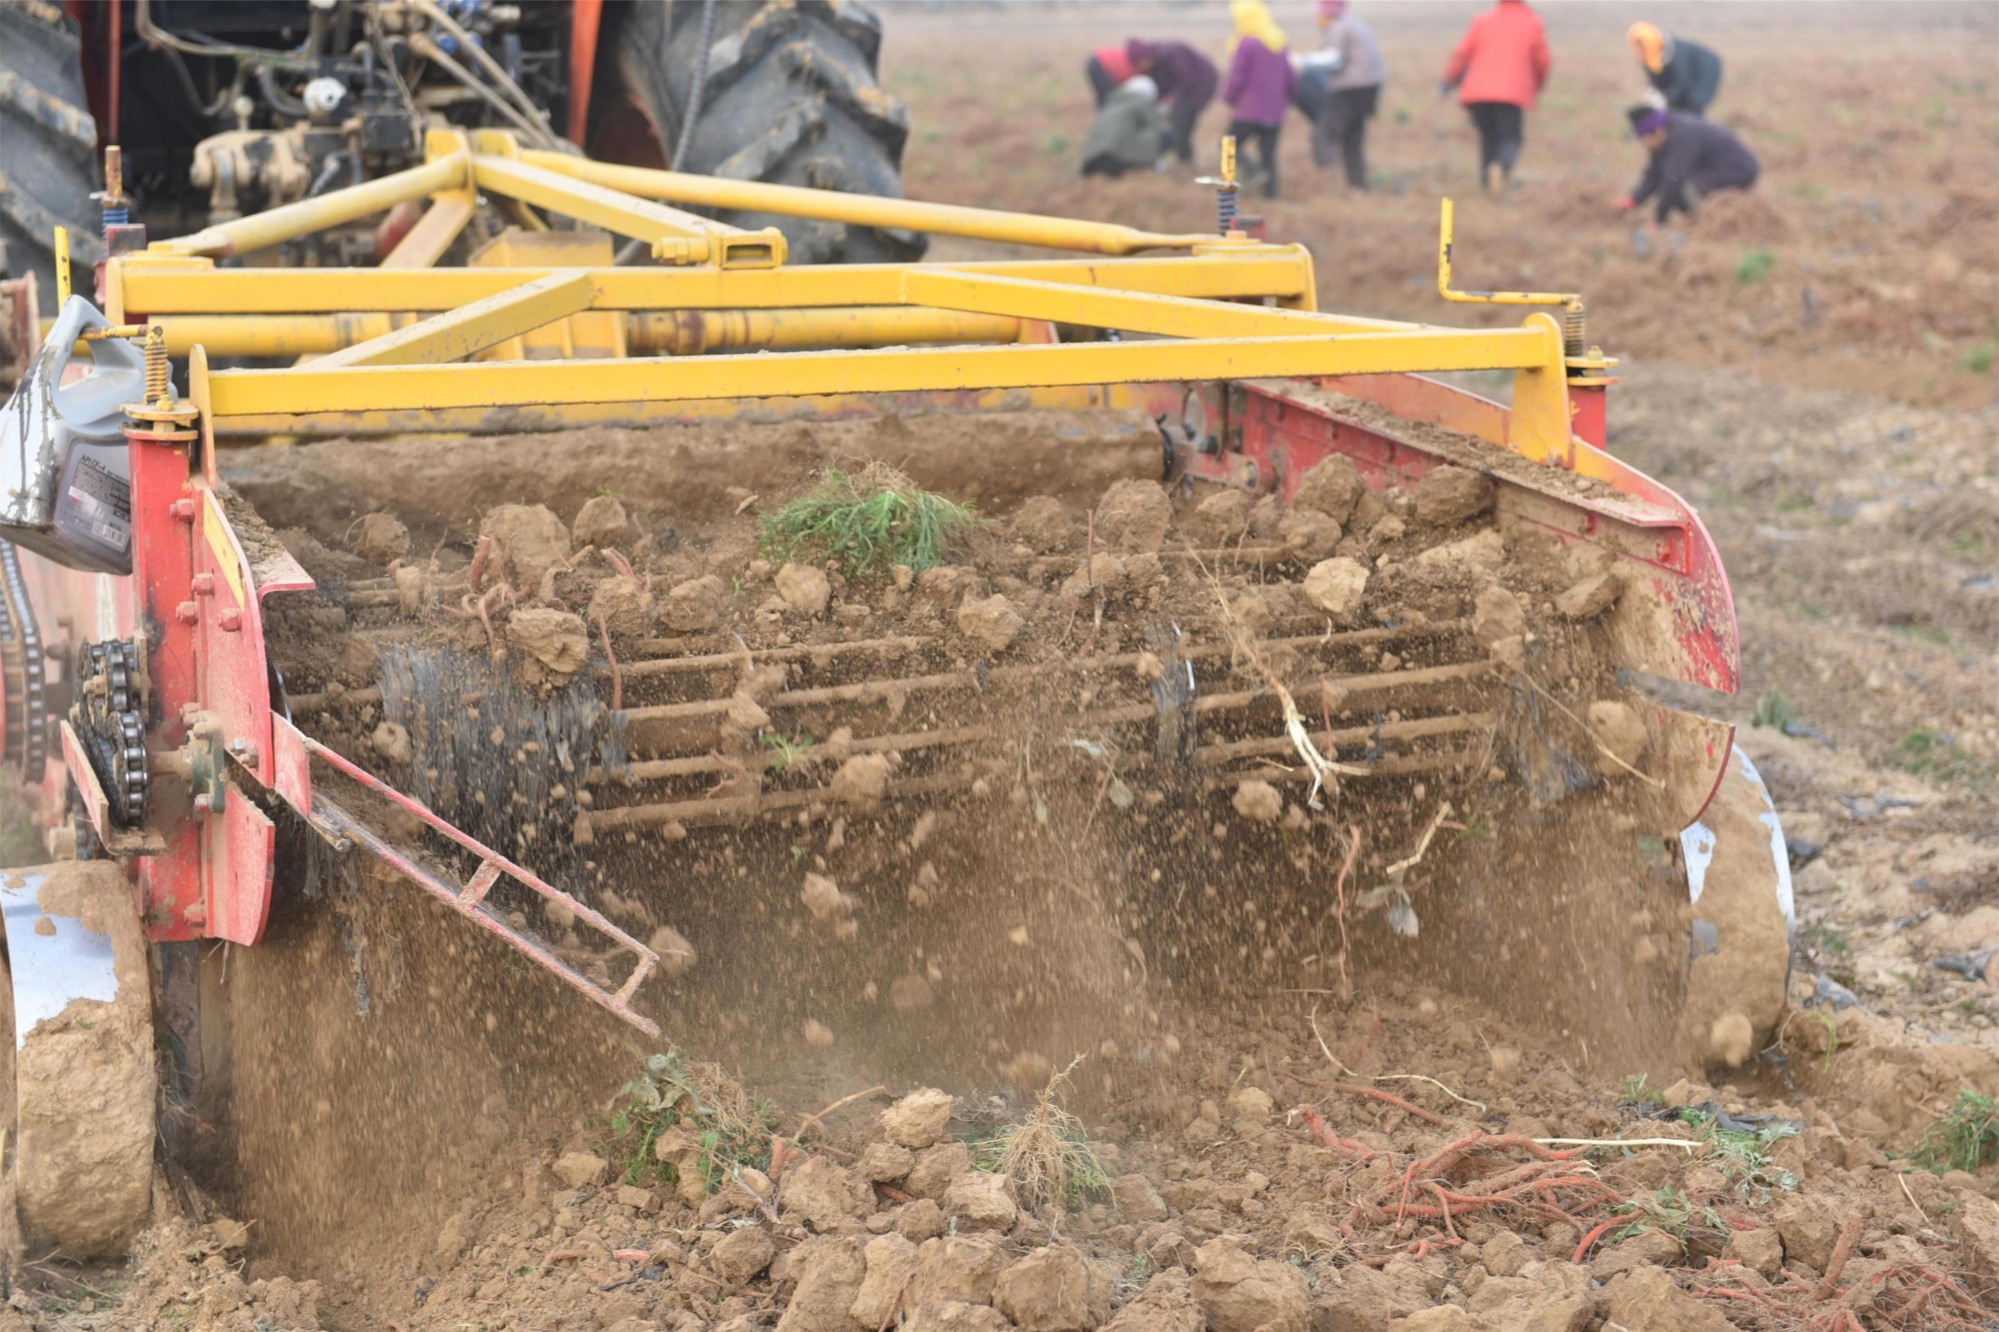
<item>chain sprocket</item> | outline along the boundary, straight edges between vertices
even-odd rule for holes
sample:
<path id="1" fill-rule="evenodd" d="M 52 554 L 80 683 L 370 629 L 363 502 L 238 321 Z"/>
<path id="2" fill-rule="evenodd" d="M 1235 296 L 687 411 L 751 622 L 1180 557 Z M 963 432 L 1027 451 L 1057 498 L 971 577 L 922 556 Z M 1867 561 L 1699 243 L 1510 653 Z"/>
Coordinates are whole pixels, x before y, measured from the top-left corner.
<path id="1" fill-rule="evenodd" d="M 19 762 L 22 781 L 31 785 L 41 782 L 46 762 L 49 729 L 42 644 L 16 551 L 12 542 L 0 541 L 0 665 L 4 666 L 6 685 L 6 759 Z"/>
<path id="2" fill-rule="evenodd" d="M 138 827 L 146 817 L 150 786 L 139 681 L 138 656 L 133 644 L 125 639 L 82 645 L 77 666 L 77 698 L 71 718 L 107 798 L 114 823 L 126 828 Z"/>

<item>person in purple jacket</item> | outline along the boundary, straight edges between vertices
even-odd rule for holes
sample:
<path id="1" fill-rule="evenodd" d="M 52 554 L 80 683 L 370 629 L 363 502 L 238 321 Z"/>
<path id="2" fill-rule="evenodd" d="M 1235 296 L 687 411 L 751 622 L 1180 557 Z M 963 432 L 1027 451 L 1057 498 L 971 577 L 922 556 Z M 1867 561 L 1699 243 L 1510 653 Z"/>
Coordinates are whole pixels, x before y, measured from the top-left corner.
<path id="1" fill-rule="evenodd" d="M 1210 60 L 1185 43 L 1174 41 L 1149 42 L 1134 38 L 1127 43 L 1126 54 L 1137 73 L 1153 78 L 1162 101 L 1170 106 L 1170 145 L 1182 163 L 1192 162 L 1192 132 L 1201 114 L 1213 99 L 1219 83 L 1219 72 Z"/>
<path id="2" fill-rule="evenodd" d="M 1296 77 L 1285 51 L 1289 41 L 1275 23 L 1263 0 L 1233 0 L 1229 9 L 1237 32 L 1231 48 L 1230 70 L 1221 98 L 1233 109 L 1229 133 L 1237 139 L 1246 184 L 1261 176 L 1264 198 L 1278 197 L 1277 143 Z"/>

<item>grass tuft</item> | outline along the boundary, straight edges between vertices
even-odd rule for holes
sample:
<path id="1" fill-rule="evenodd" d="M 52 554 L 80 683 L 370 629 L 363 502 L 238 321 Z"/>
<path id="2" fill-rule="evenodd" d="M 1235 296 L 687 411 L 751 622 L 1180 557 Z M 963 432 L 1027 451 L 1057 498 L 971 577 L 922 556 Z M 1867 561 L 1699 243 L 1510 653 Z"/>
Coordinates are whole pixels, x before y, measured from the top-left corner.
<path id="1" fill-rule="evenodd" d="M 766 557 L 783 560 L 832 561 L 847 577 L 885 576 L 893 566 L 903 565 L 918 573 L 939 563 L 978 521 L 974 508 L 919 489 L 907 476 L 886 464 L 872 463 L 857 474 L 829 468 L 816 485 L 762 520 L 761 548 Z"/>
<path id="2" fill-rule="evenodd" d="M 1757 698 L 1752 716 L 1752 726 L 1782 730 L 1796 721 L 1796 715 L 1788 699 L 1780 690 L 1772 689 L 1765 692 Z"/>
<path id="3" fill-rule="evenodd" d="M 735 1167 L 769 1168 L 772 1133 L 778 1121 L 774 1106 L 754 1099 L 716 1064 L 688 1062 L 680 1052 L 672 1050 L 647 1056 L 638 1074 L 618 1090 L 607 1107 L 605 1148 L 625 1184 L 677 1183 L 685 1170 L 697 1172 L 712 1194 Z M 660 1160 L 655 1146 L 668 1135 L 677 1135 L 689 1144 L 674 1160 Z"/>
<path id="4" fill-rule="evenodd" d="M 1083 1058 L 1079 1056 L 1053 1076 L 1037 1096 L 1034 1114 L 1023 1123 L 1005 1125 L 975 1146 L 975 1165 L 1011 1177 L 1022 1201 L 1033 1209 L 1055 1204 L 1077 1211 L 1088 1201 L 1108 1195 L 1108 1177 L 1078 1118 L 1059 1105 L 1062 1086 Z"/>
<path id="5" fill-rule="evenodd" d="M 1999 1102 L 1964 1087 L 1950 1108 L 1928 1126 L 1910 1158 L 1938 1175 L 1953 1169 L 1974 1172 L 1981 1166 L 1999 1159 Z"/>
<path id="6" fill-rule="evenodd" d="M 1737 263 L 1734 274 L 1735 282 L 1739 285 L 1752 285 L 1768 279 L 1776 264 L 1776 254 L 1768 247 L 1755 247 L 1744 252 Z"/>

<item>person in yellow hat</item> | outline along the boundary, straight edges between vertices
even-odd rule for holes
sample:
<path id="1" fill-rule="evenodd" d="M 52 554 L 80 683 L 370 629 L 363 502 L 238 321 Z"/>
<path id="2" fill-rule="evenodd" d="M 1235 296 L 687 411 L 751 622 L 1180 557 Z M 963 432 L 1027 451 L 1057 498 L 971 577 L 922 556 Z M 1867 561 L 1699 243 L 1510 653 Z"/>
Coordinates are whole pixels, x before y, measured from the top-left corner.
<path id="1" fill-rule="evenodd" d="M 1718 92 L 1724 64 L 1718 54 L 1704 45 L 1666 33 L 1650 22 L 1636 22 L 1628 29 L 1628 40 L 1651 85 L 1668 110 L 1702 117 Z"/>

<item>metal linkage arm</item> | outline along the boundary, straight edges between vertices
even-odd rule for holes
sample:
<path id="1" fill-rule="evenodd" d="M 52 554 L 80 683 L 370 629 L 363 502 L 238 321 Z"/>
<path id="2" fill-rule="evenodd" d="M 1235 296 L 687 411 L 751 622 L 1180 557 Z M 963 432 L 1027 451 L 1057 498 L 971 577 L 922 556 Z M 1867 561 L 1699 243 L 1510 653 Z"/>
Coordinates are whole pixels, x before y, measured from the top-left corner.
<path id="1" fill-rule="evenodd" d="M 384 837 L 366 822 L 315 789 L 310 799 L 311 808 L 299 811 L 327 836 L 350 840 L 476 924 L 484 928 L 582 994 L 651 1037 L 659 1036 L 659 1025 L 630 1007 L 636 992 L 657 965 L 659 955 L 593 909 L 451 825 L 421 804 L 391 787 L 331 749 L 274 716 L 274 727 L 288 729 L 307 753 L 322 760 L 372 792 L 388 800 L 479 859 L 479 868 L 463 883 L 453 884 Z M 615 990 L 582 974 L 540 940 L 516 928 L 486 898 L 502 876 L 565 909 L 633 958 L 633 970 Z"/>
<path id="2" fill-rule="evenodd" d="M 866 226 L 1113 255 L 1128 255 L 1151 249 L 1185 249 L 1219 243 L 1213 232 L 1174 234 L 1149 232 L 1122 225 L 797 187 L 610 164 L 545 151 L 522 151 L 522 162 L 639 197 L 709 208 L 763 212 Z"/>

